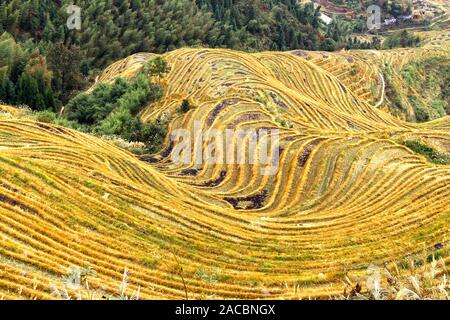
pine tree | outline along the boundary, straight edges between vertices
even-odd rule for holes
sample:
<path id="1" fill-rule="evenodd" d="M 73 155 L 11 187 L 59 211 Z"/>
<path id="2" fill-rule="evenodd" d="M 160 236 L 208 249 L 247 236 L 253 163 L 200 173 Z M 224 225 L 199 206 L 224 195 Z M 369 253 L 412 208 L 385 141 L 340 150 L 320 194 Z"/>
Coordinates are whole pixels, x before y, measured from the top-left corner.
<path id="1" fill-rule="evenodd" d="M 163 75 L 169 72 L 170 72 L 171 68 L 170 65 L 161 57 L 159 56 L 151 60 L 146 64 L 145 69 L 146 72 L 149 77 L 157 76 L 158 78 L 158 83 L 160 84 L 161 79 Z"/>

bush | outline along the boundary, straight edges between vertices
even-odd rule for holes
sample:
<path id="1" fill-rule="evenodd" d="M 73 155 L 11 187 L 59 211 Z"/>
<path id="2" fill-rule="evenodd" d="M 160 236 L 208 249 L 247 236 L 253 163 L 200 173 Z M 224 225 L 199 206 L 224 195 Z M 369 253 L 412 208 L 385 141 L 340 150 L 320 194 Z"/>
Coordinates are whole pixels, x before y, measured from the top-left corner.
<path id="1" fill-rule="evenodd" d="M 35 117 L 36 121 L 40 122 L 49 123 L 54 123 L 57 117 L 57 115 L 53 112 L 48 110 L 46 111 L 42 111 L 35 114 Z"/>
<path id="2" fill-rule="evenodd" d="M 414 152 L 420 154 L 424 156 L 431 162 L 435 164 L 444 165 L 450 165 L 450 155 L 442 153 L 427 145 L 423 144 L 417 140 L 407 140 L 399 142 Z"/>
<path id="3" fill-rule="evenodd" d="M 320 43 L 319 49 L 325 51 L 335 51 L 337 47 L 335 42 L 331 39 L 326 39 Z"/>
<path id="4" fill-rule="evenodd" d="M 146 144 L 148 153 L 154 153 L 159 151 L 164 141 L 167 134 L 168 128 L 168 124 L 166 121 L 156 120 L 152 122 L 144 124 L 143 125 L 141 133 L 141 140 Z"/>
<path id="5" fill-rule="evenodd" d="M 68 103 L 66 112 L 65 125 L 72 127 L 76 126 L 80 127 L 85 131 L 104 136 L 116 136 L 131 142 L 140 142 L 145 143 L 147 150 L 153 151 L 157 151 L 164 139 L 167 131 L 166 124 L 161 122 L 157 122 L 150 124 L 143 123 L 137 116 L 142 107 L 161 98 L 163 91 L 160 86 L 149 82 L 147 77 L 143 74 L 139 74 L 135 78 L 128 80 L 122 78 L 118 78 L 111 84 L 99 84 L 91 94 L 83 93 L 79 94 Z"/>
<path id="6" fill-rule="evenodd" d="M 132 116 L 127 110 L 122 109 L 113 112 L 109 117 L 102 122 L 100 126 L 96 128 L 96 133 L 99 134 L 109 136 L 118 136 L 130 142 L 141 142 L 145 144 L 145 150 L 150 153 L 158 152 L 161 147 L 167 134 L 167 122 L 157 120 L 150 123 L 144 123 L 137 117 Z"/>
<path id="7" fill-rule="evenodd" d="M 123 137 L 126 127 L 130 127 L 132 123 L 133 117 L 130 112 L 130 111 L 124 108 L 122 108 L 113 111 L 108 117 L 101 122 L 93 129 L 95 133 L 102 135 L 118 135 L 128 140 L 127 138 Z"/>
<path id="8" fill-rule="evenodd" d="M 180 112 L 185 113 L 187 113 L 190 109 L 191 107 L 189 101 L 186 99 L 185 98 L 182 102 L 180 109 Z"/>
<path id="9" fill-rule="evenodd" d="M 80 123 L 90 125 L 95 122 L 94 112 L 95 114 L 96 107 L 94 103 L 95 99 L 93 95 L 90 95 L 86 93 L 83 93 L 78 95 L 74 98 L 67 104 L 65 113 L 66 117 L 69 121 L 76 121 Z"/>
<path id="10" fill-rule="evenodd" d="M 411 33 L 406 30 L 403 31 L 390 34 L 392 35 L 387 36 L 383 46 L 384 49 L 390 49 L 400 47 L 415 47 L 419 45 L 421 41 L 420 37 L 415 35 L 416 34 Z"/>
<path id="11" fill-rule="evenodd" d="M 424 108 L 418 105 L 416 105 L 414 109 L 415 109 L 416 118 L 418 122 L 426 122 L 430 120 L 430 116 L 427 109 Z"/>
<path id="12" fill-rule="evenodd" d="M 434 111 L 437 113 L 438 117 L 442 117 L 446 115 L 446 111 L 444 107 L 444 101 L 441 101 L 443 100 L 437 98 L 433 100 L 431 105 Z"/>
<path id="13" fill-rule="evenodd" d="M 430 116 L 429 112 L 419 101 L 415 96 L 410 96 L 409 99 L 413 105 L 414 111 L 415 111 L 416 119 L 419 122 L 425 122 L 430 120 Z"/>
<path id="14" fill-rule="evenodd" d="M 403 77 L 407 84 L 416 87 L 417 85 L 417 80 L 418 82 L 417 75 L 417 64 L 413 62 L 406 64 L 402 71 L 402 73 Z"/>
<path id="15" fill-rule="evenodd" d="M 88 133 L 90 130 L 88 126 L 79 124 L 79 123 L 75 121 L 71 121 L 65 118 L 58 117 L 60 118 L 56 118 L 53 122 L 54 124 L 69 128 L 77 130 Z"/>

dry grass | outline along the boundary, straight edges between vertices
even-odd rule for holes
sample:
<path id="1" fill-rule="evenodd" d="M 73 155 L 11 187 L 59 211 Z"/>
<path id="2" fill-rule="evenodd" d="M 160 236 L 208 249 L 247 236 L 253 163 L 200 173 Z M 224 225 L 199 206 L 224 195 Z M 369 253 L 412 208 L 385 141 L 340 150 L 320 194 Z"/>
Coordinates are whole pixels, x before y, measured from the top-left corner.
<path id="1" fill-rule="evenodd" d="M 65 300 L 139 300 L 140 296 L 140 286 L 130 294 L 132 295 L 127 295 L 128 277 L 129 270 L 125 268 L 118 290 L 115 294 L 107 293 L 101 285 L 94 288 L 90 286 L 90 279 L 95 278 L 96 274 L 95 270 L 90 265 L 86 265 L 82 268 L 78 267 L 71 267 L 68 274 L 59 284 L 51 283 L 52 294 L 56 299 Z"/>
<path id="2" fill-rule="evenodd" d="M 408 270 L 402 270 L 395 264 L 391 267 L 377 268 L 379 267 L 370 267 L 367 271 L 368 275 L 365 281 L 355 283 L 347 277 L 344 294 L 338 296 L 337 299 L 354 300 L 450 300 L 450 285 L 448 279 L 448 268 L 442 258 L 435 260 L 434 255 L 431 263 L 426 263 L 418 267 L 414 261 L 409 261 Z"/>
<path id="3" fill-rule="evenodd" d="M 170 161 L 169 146 L 148 163 L 109 142 L 65 128 L 11 116 L 0 120 L 0 294 L 6 299 L 22 298 L 35 299 L 76 298 L 83 297 L 134 297 L 137 291 L 140 299 L 191 299 L 213 298 L 236 299 L 280 299 L 327 298 L 343 292 L 346 285 L 340 281 L 347 272 L 362 273 L 368 264 L 381 265 L 387 261 L 399 261 L 439 242 L 447 244 L 450 201 L 450 167 L 434 165 L 395 142 L 399 136 L 438 137 L 442 146 L 450 141 L 448 118 L 424 125 L 408 124 L 372 106 L 372 100 L 377 101 L 379 92 L 376 58 L 385 59 L 372 52 L 341 53 L 299 52 L 249 54 L 227 50 L 181 49 L 163 55 L 173 68 L 164 80 L 165 96 L 161 101 L 145 109 L 141 115 L 144 120 L 173 116 L 172 128 L 193 129 L 197 120 L 205 130 L 279 128 L 282 148 L 279 170 L 274 176 L 264 176 L 257 165 L 195 164 L 177 164 Z M 140 68 L 150 56 L 139 54 L 112 65 L 99 81 L 107 81 L 119 74 L 128 76 Z M 89 260 L 97 275 L 79 283 L 80 287 L 70 290 L 61 280 L 70 266 L 81 266 Z M 189 99 L 195 107 L 185 114 L 177 113 L 183 99 Z M 404 56 L 400 50 L 387 53 L 397 64 Z M 128 270 L 125 284 L 123 270 Z M 240 147 L 249 149 L 245 141 Z"/>

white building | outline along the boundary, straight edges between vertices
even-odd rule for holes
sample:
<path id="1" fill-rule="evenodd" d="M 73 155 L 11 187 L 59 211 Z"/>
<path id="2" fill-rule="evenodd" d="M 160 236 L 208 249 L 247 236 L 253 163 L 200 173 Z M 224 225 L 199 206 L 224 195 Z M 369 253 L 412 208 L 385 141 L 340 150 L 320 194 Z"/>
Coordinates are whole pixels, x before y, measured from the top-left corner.
<path id="1" fill-rule="evenodd" d="M 320 19 L 326 24 L 328 25 L 329 24 L 332 22 L 332 18 L 328 16 L 323 13 L 320 14 Z"/>
<path id="2" fill-rule="evenodd" d="M 395 23 L 396 23 L 397 19 L 396 18 L 392 18 L 390 19 L 386 19 L 385 18 L 384 23 L 386 26 L 391 25 Z"/>

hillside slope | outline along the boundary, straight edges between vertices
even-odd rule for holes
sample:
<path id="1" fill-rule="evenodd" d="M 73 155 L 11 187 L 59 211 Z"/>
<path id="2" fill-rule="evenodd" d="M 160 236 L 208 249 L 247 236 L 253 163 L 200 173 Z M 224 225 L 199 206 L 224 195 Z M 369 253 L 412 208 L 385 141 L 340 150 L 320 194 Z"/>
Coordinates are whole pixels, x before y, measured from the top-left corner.
<path id="1" fill-rule="evenodd" d="M 171 129 L 183 128 L 193 131 L 197 123 L 204 129 L 276 128 L 280 130 L 281 151 L 279 169 L 275 175 L 263 175 L 259 165 L 241 164 L 176 164 L 171 161 L 172 142 L 160 154 L 140 159 L 100 139 L 60 127 L 9 117 L 0 117 L 0 275 L 0 298 L 54 298 L 55 287 L 59 287 L 70 266 L 83 266 L 87 261 L 98 272 L 89 285 L 108 293 L 117 292 L 125 267 L 129 270 L 129 293 L 140 286 L 141 298 L 184 298 L 187 290 L 188 298 L 281 298 L 326 297 L 343 291 L 343 277 L 362 275 L 369 265 L 399 262 L 423 252 L 434 252 L 436 242 L 445 244 L 439 252 L 447 262 L 450 214 L 450 166 L 433 164 L 400 144 L 398 140 L 418 138 L 429 141 L 444 153 L 450 150 L 449 117 L 420 125 L 404 122 L 373 106 L 370 88 L 378 79 L 378 66 L 365 60 L 370 52 L 332 54 L 302 51 L 247 54 L 228 50 L 180 49 L 163 55 L 173 69 L 163 80 L 166 90 L 162 100 L 146 108 L 140 116 L 145 120 L 172 116 Z M 119 74 L 130 78 L 150 58 L 151 54 L 138 54 L 111 65 L 97 81 L 109 81 Z M 183 99 L 189 99 L 194 107 L 186 114 L 176 113 Z M 355 74 L 350 73 L 353 64 L 359 67 Z M 248 140 L 241 147 L 250 151 Z"/>

